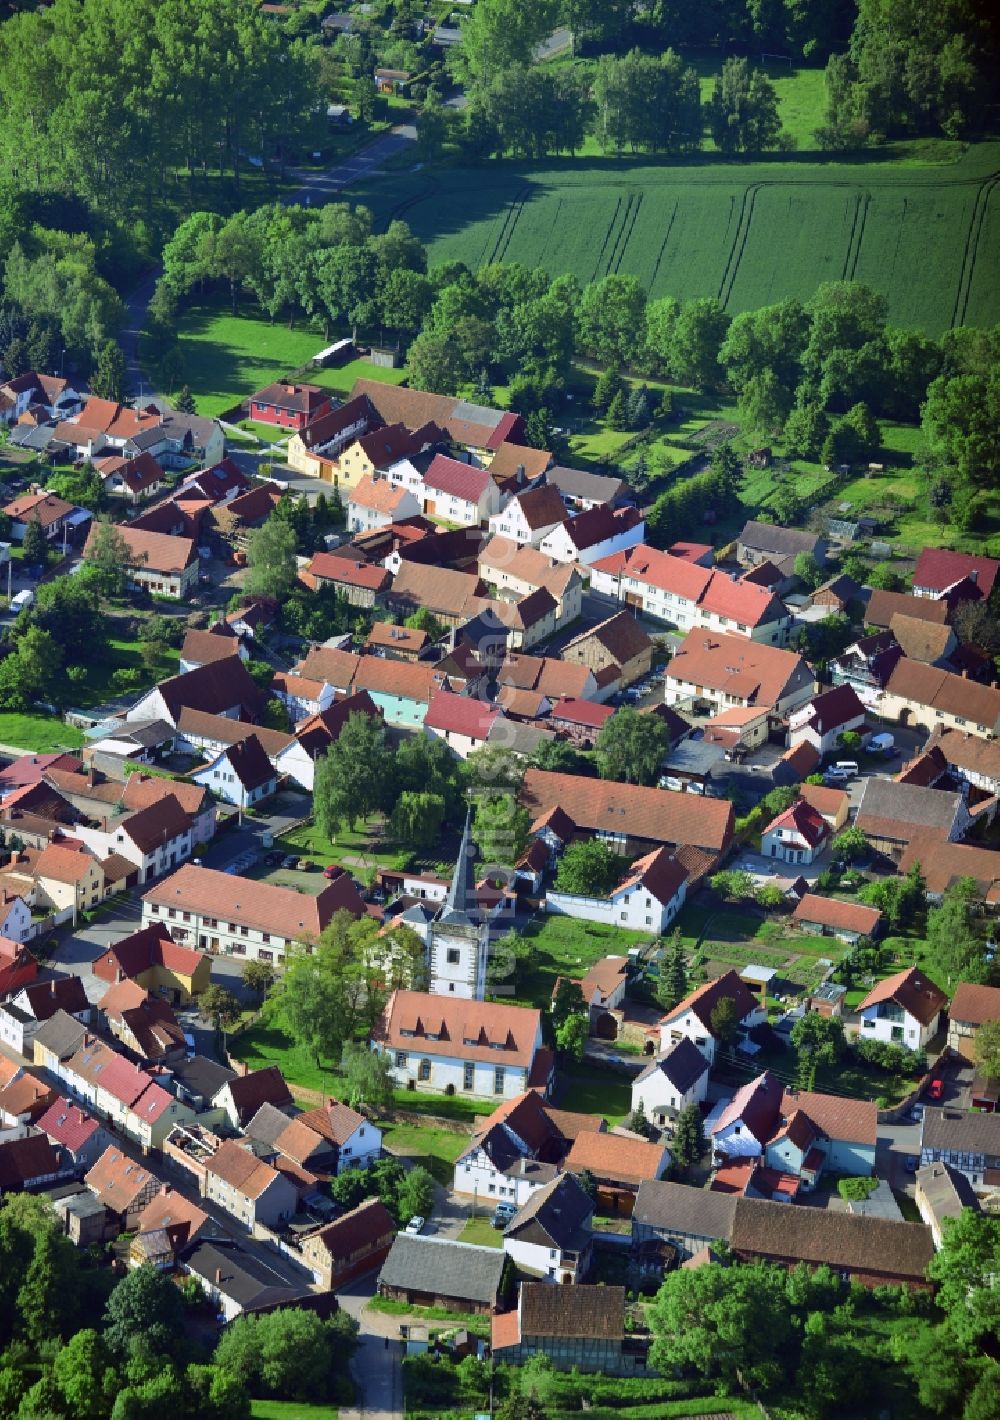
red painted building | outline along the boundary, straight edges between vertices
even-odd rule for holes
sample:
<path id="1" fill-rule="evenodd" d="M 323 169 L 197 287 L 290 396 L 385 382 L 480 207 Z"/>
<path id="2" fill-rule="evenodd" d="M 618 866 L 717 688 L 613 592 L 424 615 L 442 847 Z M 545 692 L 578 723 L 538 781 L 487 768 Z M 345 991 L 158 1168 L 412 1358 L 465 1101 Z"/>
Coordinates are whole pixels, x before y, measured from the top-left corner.
<path id="1" fill-rule="evenodd" d="M 329 393 L 316 385 L 276 382 L 255 393 L 250 400 L 250 416 L 252 420 L 294 430 L 302 430 L 312 421 L 330 411 L 331 403 Z"/>
<path id="2" fill-rule="evenodd" d="M 38 977 L 38 963 L 27 947 L 8 938 L 0 936 L 0 999 L 16 994 L 23 987 L 32 983 Z"/>

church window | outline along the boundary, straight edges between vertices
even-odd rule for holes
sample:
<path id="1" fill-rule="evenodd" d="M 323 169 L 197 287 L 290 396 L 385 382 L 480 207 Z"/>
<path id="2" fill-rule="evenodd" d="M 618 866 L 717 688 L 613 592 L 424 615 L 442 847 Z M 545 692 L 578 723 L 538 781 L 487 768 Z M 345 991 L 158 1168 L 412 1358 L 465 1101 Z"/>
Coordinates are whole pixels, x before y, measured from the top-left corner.
<path id="1" fill-rule="evenodd" d="M 447 948 L 447 963 L 450 965 L 455 965 L 459 964 L 461 955 L 459 948 Z"/>

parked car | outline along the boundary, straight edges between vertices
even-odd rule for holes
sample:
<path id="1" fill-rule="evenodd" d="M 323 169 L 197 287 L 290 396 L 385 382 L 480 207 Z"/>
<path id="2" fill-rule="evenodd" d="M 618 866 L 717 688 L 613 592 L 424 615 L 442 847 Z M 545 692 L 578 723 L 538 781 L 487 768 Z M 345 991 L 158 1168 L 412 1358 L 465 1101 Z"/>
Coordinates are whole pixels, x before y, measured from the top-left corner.
<path id="1" fill-rule="evenodd" d="M 339 876 L 342 870 L 338 864 L 332 864 L 326 866 L 323 870 L 323 876 L 327 879 L 333 879 Z"/>
<path id="2" fill-rule="evenodd" d="M 498 1202 L 490 1222 L 492 1227 L 498 1230 L 503 1230 L 516 1215 L 517 1209 L 513 1203 L 505 1202 Z"/>
<path id="3" fill-rule="evenodd" d="M 927 1092 L 930 1099 L 935 1100 L 942 1100 L 944 1089 L 944 1082 L 941 1078 L 937 1077 L 930 1081 Z"/>
<path id="4" fill-rule="evenodd" d="M 299 865 L 300 860 L 296 855 L 288 855 L 281 859 L 280 867 L 287 870 L 296 869 Z"/>
<path id="5" fill-rule="evenodd" d="M 905 1168 L 908 1173 L 916 1173 L 919 1165 L 919 1158 L 916 1156 L 908 1155 L 905 1160 Z"/>
<path id="6" fill-rule="evenodd" d="M 419 1235 L 423 1230 L 425 1226 L 425 1220 L 422 1216 L 416 1215 L 410 1219 L 405 1228 L 405 1233 L 409 1235 Z"/>
<path id="7" fill-rule="evenodd" d="M 279 851 L 273 851 L 266 854 L 264 861 L 266 865 L 273 867 L 282 864 L 283 854 Z"/>

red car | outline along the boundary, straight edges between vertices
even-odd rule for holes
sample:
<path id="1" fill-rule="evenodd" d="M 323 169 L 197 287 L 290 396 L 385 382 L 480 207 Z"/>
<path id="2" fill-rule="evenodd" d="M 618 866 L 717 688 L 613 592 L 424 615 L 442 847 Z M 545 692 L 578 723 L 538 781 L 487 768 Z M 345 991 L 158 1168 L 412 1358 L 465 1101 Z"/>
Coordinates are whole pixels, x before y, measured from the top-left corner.
<path id="1" fill-rule="evenodd" d="M 939 1078 L 935 1078 L 930 1082 L 927 1092 L 930 1099 L 939 1100 L 943 1097 L 944 1084 L 943 1080 Z"/>
<path id="2" fill-rule="evenodd" d="M 339 876 L 344 871 L 339 865 L 333 864 L 324 868 L 323 875 L 326 879 L 333 879 Z"/>

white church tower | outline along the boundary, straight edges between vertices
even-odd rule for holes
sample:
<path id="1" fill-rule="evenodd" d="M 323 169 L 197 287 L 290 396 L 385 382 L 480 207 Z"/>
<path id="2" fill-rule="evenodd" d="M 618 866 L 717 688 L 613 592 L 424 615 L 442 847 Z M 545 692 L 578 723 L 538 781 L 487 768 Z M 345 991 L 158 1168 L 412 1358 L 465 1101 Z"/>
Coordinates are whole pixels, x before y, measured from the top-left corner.
<path id="1" fill-rule="evenodd" d="M 479 910 L 474 891 L 473 863 L 475 850 L 470 838 L 470 822 L 468 814 L 448 895 L 430 926 L 428 941 L 429 989 L 431 993 L 483 1000 L 485 995 L 489 940 L 489 925 Z"/>

